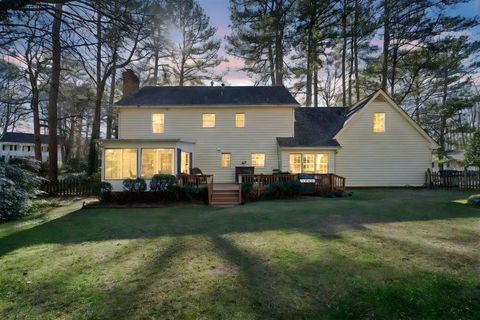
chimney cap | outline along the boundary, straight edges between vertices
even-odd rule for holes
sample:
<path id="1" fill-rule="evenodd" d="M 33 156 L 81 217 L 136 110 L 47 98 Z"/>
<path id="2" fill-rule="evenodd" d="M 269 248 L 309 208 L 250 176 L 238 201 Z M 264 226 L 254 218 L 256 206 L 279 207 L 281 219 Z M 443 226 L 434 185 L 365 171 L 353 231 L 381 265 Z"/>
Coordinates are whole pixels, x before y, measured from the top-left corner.
<path id="1" fill-rule="evenodd" d="M 214 85 L 214 81 L 211 81 L 210 83 L 213 88 Z"/>
<path id="2" fill-rule="evenodd" d="M 224 87 L 226 85 L 223 83 L 221 83 L 221 86 Z"/>

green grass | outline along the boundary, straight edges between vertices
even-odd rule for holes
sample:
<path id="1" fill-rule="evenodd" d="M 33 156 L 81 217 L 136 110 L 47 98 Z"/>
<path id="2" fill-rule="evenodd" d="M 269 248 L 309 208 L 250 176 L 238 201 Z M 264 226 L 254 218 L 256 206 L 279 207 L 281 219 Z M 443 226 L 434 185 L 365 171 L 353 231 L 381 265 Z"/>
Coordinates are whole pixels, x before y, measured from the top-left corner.
<path id="1" fill-rule="evenodd" d="M 299 200 L 257 202 L 231 208 L 214 208 L 198 205 L 141 209 L 80 209 L 81 201 L 51 210 L 40 218 L 12 222 L 0 226 L 0 319 L 264 319 L 273 318 L 296 319 L 476 319 L 480 313 L 480 211 L 463 204 L 471 193 L 456 191 L 389 189 L 355 190 L 352 198 L 307 198 Z"/>

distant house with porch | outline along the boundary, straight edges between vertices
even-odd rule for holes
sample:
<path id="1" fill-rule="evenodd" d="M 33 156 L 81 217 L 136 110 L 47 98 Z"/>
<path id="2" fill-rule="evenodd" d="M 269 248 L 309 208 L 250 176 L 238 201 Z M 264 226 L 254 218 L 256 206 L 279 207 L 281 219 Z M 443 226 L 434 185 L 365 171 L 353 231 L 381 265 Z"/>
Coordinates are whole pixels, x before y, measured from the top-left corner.
<path id="1" fill-rule="evenodd" d="M 12 132 L 6 132 L 0 139 L 0 162 L 7 162 L 14 158 L 28 158 L 35 159 L 34 140 L 34 135 L 30 133 Z M 41 142 L 42 160 L 43 162 L 48 161 L 49 152 L 48 149 L 48 135 L 40 135 Z M 58 156 L 59 161 L 61 161 L 60 153 L 59 151 Z"/>
<path id="2" fill-rule="evenodd" d="M 121 190 L 123 179 L 141 177 L 149 180 L 155 173 L 166 173 L 171 174 L 190 173 L 193 167 L 199 167 L 204 174 L 213 174 L 215 182 L 235 182 L 237 172 L 253 172 L 257 174 L 271 174 L 275 172 L 306 173 L 334 173 L 347 178 L 347 186 L 421 186 L 424 182 L 424 173 L 431 166 L 432 150 L 439 147 L 384 91 L 378 90 L 351 107 L 321 108 L 302 108 L 285 87 L 243 86 L 146 87 L 138 88 L 138 79 L 130 70 L 124 73 L 124 97 L 116 103 L 118 114 L 118 139 L 103 140 L 99 142 L 102 149 L 102 179 L 112 183 L 114 190 Z"/>

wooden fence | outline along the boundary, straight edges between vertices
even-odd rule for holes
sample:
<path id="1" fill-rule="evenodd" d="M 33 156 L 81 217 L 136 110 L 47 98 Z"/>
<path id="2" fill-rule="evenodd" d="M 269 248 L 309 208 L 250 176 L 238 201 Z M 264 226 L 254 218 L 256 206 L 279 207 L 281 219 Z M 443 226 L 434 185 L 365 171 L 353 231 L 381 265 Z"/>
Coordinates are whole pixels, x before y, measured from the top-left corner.
<path id="1" fill-rule="evenodd" d="M 56 182 L 48 181 L 44 182 L 41 188 L 47 195 L 54 196 L 96 196 L 100 194 L 100 187 L 101 183 L 97 181 L 88 181 L 77 179 L 69 179 L 67 180 L 60 180 Z"/>
<path id="2" fill-rule="evenodd" d="M 460 189 L 480 189 L 480 171 L 457 171 L 449 170 L 434 172 L 427 170 L 425 177 L 425 186 L 431 188 L 437 188 Z"/>

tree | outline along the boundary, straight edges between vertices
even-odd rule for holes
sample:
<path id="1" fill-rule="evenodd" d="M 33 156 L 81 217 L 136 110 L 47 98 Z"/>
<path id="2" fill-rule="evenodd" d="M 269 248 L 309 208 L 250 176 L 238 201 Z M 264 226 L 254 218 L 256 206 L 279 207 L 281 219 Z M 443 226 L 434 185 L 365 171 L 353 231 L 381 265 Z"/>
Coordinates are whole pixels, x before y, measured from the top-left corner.
<path id="1" fill-rule="evenodd" d="M 465 164 L 468 166 L 474 166 L 478 168 L 480 168 L 480 129 L 477 129 L 474 133 L 472 137 L 469 141 L 466 147 L 465 152 Z"/>
<path id="2" fill-rule="evenodd" d="M 227 39 L 229 43 L 228 52 L 233 55 L 245 59 L 245 66 L 242 70 L 256 77 L 256 83 L 269 83 L 272 85 L 283 85 L 287 71 L 285 67 L 286 54 L 290 46 L 290 33 L 292 25 L 292 16 L 294 12 L 293 7 L 296 0 L 231 0 L 231 17 L 233 33 Z"/>
<path id="3" fill-rule="evenodd" d="M 182 86 L 186 84 L 201 84 L 204 80 L 219 79 L 212 74 L 211 69 L 219 65 L 222 60 L 218 54 L 221 44 L 219 40 L 215 38 L 216 29 L 210 25 L 209 18 L 204 12 L 202 8 L 196 0 L 186 0 L 184 1 L 171 1 L 169 4 L 169 10 L 174 27 L 174 32 L 178 34 L 178 40 L 173 39 L 171 44 L 167 50 L 168 69 L 174 80 L 178 85 Z"/>

